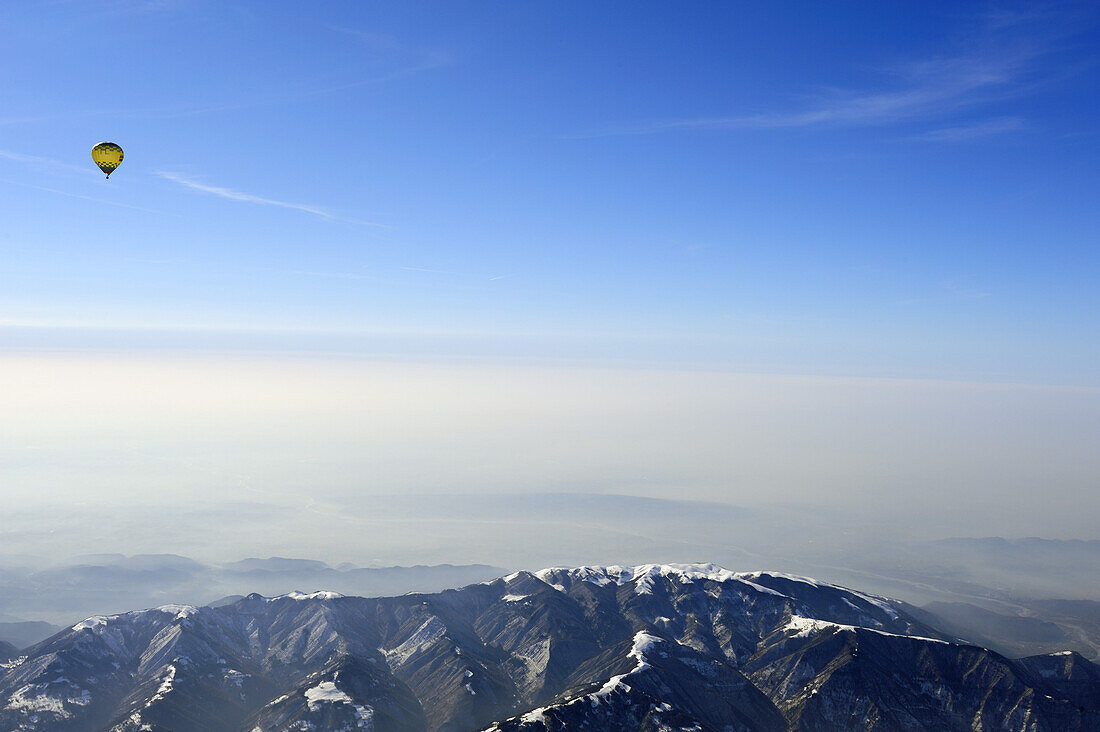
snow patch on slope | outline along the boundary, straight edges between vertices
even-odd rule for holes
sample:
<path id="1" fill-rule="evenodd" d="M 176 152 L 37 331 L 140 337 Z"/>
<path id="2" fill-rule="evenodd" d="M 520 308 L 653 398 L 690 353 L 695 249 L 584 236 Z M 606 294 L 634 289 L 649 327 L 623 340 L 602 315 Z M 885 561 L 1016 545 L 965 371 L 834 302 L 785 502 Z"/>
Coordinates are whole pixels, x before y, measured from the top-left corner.
<path id="1" fill-rule="evenodd" d="M 887 614 L 890 618 L 896 620 L 900 618 L 899 614 L 894 607 L 890 605 L 886 598 L 880 596 L 868 594 L 845 588 L 844 589 L 848 592 L 873 605 Z"/>
<path id="2" fill-rule="evenodd" d="M 352 703 L 351 697 L 336 687 L 335 683 L 331 681 L 323 681 L 315 687 L 307 689 L 304 693 L 310 711 L 318 711 L 322 703 Z"/>
<path id="3" fill-rule="evenodd" d="M 643 631 L 635 634 L 632 649 L 627 656 L 637 661 L 635 668 L 623 674 L 612 677 L 602 686 L 600 690 L 588 696 L 597 698 L 606 696 L 616 689 L 621 687 L 628 691 L 631 687 L 623 683 L 623 679 L 630 675 L 646 670 L 651 667 L 646 658 L 646 653 L 652 650 L 655 644 L 663 640 Z"/>
<path id="4" fill-rule="evenodd" d="M 102 627 L 106 627 L 110 621 L 115 620 L 121 616 L 112 614 L 111 616 L 92 616 L 72 626 L 71 630 L 77 632 L 84 630 L 93 630 Z"/>
<path id="5" fill-rule="evenodd" d="M 374 708 L 368 706 L 355 704 L 354 700 L 348 695 L 337 687 L 333 681 L 324 681 L 316 686 L 306 690 L 304 694 L 310 712 L 316 712 L 321 710 L 323 704 L 348 704 L 354 708 L 358 729 L 373 729 Z"/>
<path id="6" fill-rule="evenodd" d="M 19 712 L 30 715 L 44 713 L 52 714 L 61 719 L 68 719 L 71 715 L 65 708 L 62 700 L 48 695 L 44 684 L 30 684 L 17 689 L 10 697 L 5 709 Z"/>
<path id="7" fill-rule="evenodd" d="M 111 622 L 126 617 L 134 617 L 150 611 L 142 611 L 138 610 L 122 614 L 92 616 L 72 626 L 71 631 L 78 632 L 84 630 L 96 630 L 107 627 Z M 150 609 L 150 610 L 172 615 L 177 619 L 188 618 L 198 613 L 198 608 L 192 605 L 178 604 L 167 604 Z"/>
<path id="8" fill-rule="evenodd" d="M 403 664 L 412 656 L 433 643 L 444 635 L 447 629 L 444 623 L 437 617 L 431 616 L 418 627 L 405 641 L 395 648 L 383 651 L 387 661 L 391 668 L 395 668 Z"/>
<path id="9" fill-rule="evenodd" d="M 175 619 L 183 619 L 188 618 L 198 613 L 198 609 L 194 606 L 181 604 L 166 604 L 153 609 L 163 613 L 175 615 Z"/>
<path id="10" fill-rule="evenodd" d="M 156 702 L 164 699 L 169 692 L 171 692 L 177 671 L 176 667 L 170 664 L 167 668 L 167 672 L 160 686 L 157 691 L 146 703 L 143 707 L 147 708 Z"/>
<path id="11" fill-rule="evenodd" d="M 737 573 L 737 577 L 743 579 L 755 580 L 765 576 L 778 578 L 810 585 L 814 587 L 821 587 L 826 586 L 815 579 L 808 577 L 780 572 L 768 571 L 754 571 L 750 572 Z"/>
<path id="12" fill-rule="evenodd" d="M 736 578 L 744 580 L 757 580 L 763 577 L 772 577 L 808 585 L 815 588 L 827 588 L 842 591 L 854 596 L 880 609 L 892 619 L 896 619 L 900 617 L 898 612 L 889 602 L 887 598 L 850 589 L 842 586 L 826 584 L 812 578 L 779 572 L 765 571 L 753 571 L 755 572 L 738 573 Z"/>
<path id="13" fill-rule="evenodd" d="M 637 661 L 635 667 L 627 672 L 611 677 L 597 691 L 574 698 L 555 706 L 562 708 L 586 702 L 594 706 L 604 701 L 606 697 L 617 690 L 630 691 L 630 686 L 625 681 L 629 676 L 651 668 L 645 654 L 652 651 L 655 645 L 663 641 L 663 639 L 642 631 L 635 634 L 632 647 L 627 656 Z M 530 711 L 519 717 L 519 721 L 525 723 L 547 722 L 546 714 L 552 707 L 541 707 Z M 499 731 L 499 725 L 494 723 L 486 732 Z"/>
<path id="14" fill-rule="evenodd" d="M 857 630 L 875 633 L 879 635 L 945 644 L 950 645 L 947 641 L 932 638 L 891 633 L 871 628 L 843 624 L 795 615 L 794 615 L 779 629 L 785 632 L 792 631 L 791 638 L 802 638 L 809 637 L 813 632 L 829 630 L 849 631 L 853 632 Z"/>

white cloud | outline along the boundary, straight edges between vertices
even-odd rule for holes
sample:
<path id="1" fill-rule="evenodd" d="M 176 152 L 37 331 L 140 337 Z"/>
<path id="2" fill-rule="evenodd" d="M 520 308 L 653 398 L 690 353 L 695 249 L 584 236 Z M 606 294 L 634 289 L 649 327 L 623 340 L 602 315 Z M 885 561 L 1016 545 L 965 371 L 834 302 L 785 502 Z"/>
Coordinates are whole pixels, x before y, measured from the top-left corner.
<path id="1" fill-rule="evenodd" d="M 4 159 L 34 167 L 85 173 L 94 169 L 90 158 L 87 166 L 82 166 L 46 157 L 31 155 L 5 150 L 0 150 L 0 159 Z"/>
<path id="2" fill-rule="evenodd" d="M 86 200 L 100 204 L 158 214 L 162 214 L 162 212 L 147 208 L 117 201 L 68 192 L 52 188 L 26 184 L 15 181 L 3 181 L 9 184 L 64 196 L 77 199 Z"/>
<path id="3" fill-rule="evenodd" d="M 938 128 L 911 137 L 908 139 L 936 142 L 958 142 L 1023 130 L 1027 126 L 1024 120 L 1018 117 L 1004 117 L 981 121 L 976 123 Z"/>
<path id="4" fill-rule="evenodd" d="M 411 45 L 393 36 L 363 29 L 329 24 L 328 28 L 336 32 L 353 38 L 377 58 L 400 61 L 402 65 L 397 69 L 384 76 L 381 80 L 386 80 L 425 70 L 429 70 L 449 65 L 453 62 L 452 55 L 444 49 Z M 371 79 L 351 84 L 371 83 L 380 79 Z"/>
<path id="5" fill-rule="evenodd" d="M 218 186 L 214 186 L 199 182 L 188 176 L 170 171 L 156 171 L 156 175 L 186 188 L 230 200 L 289 209 L 313 215 L 326 220 L 378 228 L 390 228 L 384 224 L 339 216 L 325 209 L 316 206 L 283 201 L 227 188 Z"/>
<path id="6" fill-rule="evenodd" d="M 300 275 L 318 277 L 353 280 L 378 281 L 379 277 L 358 273 L 303 270 L 293 270 L 292 273 Z"/>
<path id="7" fill-rule="evenodd" d="M 1031 54 L 1022 51 L 992 58 L 983 56 L 965 56 L 935 59 L 913 64 L 894 73 L 903 82 L 894 89 L 870 92 L 835 90 L 822 94 L 803 110 L 673 120 L 641 126 L 617 134 L 641 134 L 676 129 L 774 129 L 822 126 L 867 126 L 893 124 L 948 115 L 1000 97 L 1008 92 Z"/>
<path id="8" fill-rule="evenodd" d="M 326 210 L 313 206 L 294 203 L 268 198 L 227 188 L 209 185 L 201 183 L 181 174 L 165 171 L 157 171 L 156 174 L 162 178 L 176 183 L 184 187 L 230 200 L 279 207 L 303 212 L 327 219 L 335 219 L 336 217 Z"/>
<path id="9" fill-rule="evenodd" d="M 741 110 L 727 115 L 699 116 L 649 122 L 587 136 L 591 137 L 654 133 L 671 130 L 780 129 L 823 127 L 862 127 L 904 124 L 966 115 L 981 106 L 1010 99 L 1027 92 L 1038 81 L 1036 60 L 1057 51 L 1067 37 L 1080 30 L 1071 17 L 1061 13 L 1044 11 L 1039 13 L 978 16 L 972 32 L 960 41 L 964 51 L 949 52 L 899 65 L 886 65 L 881 70 L 881 81 L 858 88 L 827 88 L 813 95 L 804 96 L 802 104 L 790 108 L 752 112 Z M 932 131 L 926 139 L 947 141 L 1008 132 L 1023 128 L 1025 122 L 1017 116 L 983 121 L 964 120 L 942 132 Z"/>

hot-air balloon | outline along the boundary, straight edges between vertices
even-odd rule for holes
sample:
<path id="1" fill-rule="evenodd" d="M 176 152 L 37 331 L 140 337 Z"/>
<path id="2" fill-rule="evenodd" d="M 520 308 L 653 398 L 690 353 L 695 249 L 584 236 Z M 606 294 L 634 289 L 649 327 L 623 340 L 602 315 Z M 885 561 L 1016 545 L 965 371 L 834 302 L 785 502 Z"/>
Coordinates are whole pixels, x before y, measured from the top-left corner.
<path id="1" fill-rule="evenodd" d="M 93 160 L 96 164 L 106 175 L 108 180 L 110 175 L 122 162 L 124 155 L 122 148 L 114 142 L 101 142 L 92 148 L 91 153 Z"/>

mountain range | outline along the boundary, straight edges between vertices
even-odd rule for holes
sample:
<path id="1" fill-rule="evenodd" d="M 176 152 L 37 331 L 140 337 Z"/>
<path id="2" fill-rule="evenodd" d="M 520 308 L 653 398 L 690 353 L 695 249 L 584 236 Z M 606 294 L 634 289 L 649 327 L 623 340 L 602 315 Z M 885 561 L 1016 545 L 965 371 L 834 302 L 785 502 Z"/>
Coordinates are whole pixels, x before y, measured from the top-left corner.
<path id="1" fill-rule="evenodd" d="M 0 669 L 0 730 L 144 732 L 334 730 L 524 731 L 577 730 L 1100 730 L 1100 668 L 1072 651 L 1012 660 L 932 626 L 907 604 L 802 577 L 768 572 L 735 573 L 712 564 L 559 568 L 517 573 L 457 590 L 383 598 L 344 597 L 334 592 L 293 593 L 271 598 L 256 594 L 211 606 L 170 605 L 116 615 L 91 617 L 27 649 Z"/>
<path id="2" fill-rule="evenodd" d="M 344 564 L 334 567 L 317 560 L 278 557 L 256 558 L 213 564 L 174 554 L 89 554 L 55 562 L 37 561 L 33 558 L 10 558 L 0 563 L 0 633 L 0 638 L 21 647 L 51 635 L 49 623 L 62 627 L 90 614 L 106 614 L 169 603 L 206 605 L 226 596 L 257 592 L 267 595 L 281 595 L 300 587 L 324 587 L 348 595 L 380 596 L 414 591 L 431 592 L 501 576 L 507 569 L 483 565 L 455 565 L 368 567 Z"/>

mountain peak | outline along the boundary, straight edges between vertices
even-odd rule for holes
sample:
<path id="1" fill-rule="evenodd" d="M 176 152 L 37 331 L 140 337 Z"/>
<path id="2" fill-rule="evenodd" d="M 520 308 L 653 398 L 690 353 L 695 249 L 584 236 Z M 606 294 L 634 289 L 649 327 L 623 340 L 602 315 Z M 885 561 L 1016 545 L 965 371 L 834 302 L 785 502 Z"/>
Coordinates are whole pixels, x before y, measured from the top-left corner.
<path id="1" fill-rule="evenodd" d="M 309 593 L 303 593 L 299 591 L 293 591 L 289 593 L 266 599 L 273 600 L 287 599 L 299 601 L 306 600 L 330 600 L 344 597 L 344 595 L 333 591 L 324 590 L 320 590 Z"/>
<path id="2" fill-rule="evenodd" d="M 654 579 L 661 577 L 672 578 L 683 584 L 701 580 L 721 582 L 737 579 L 737 574 L 714 564 L 697 563 L 695 564 L 646 564 L 633 566 L 613 565 L 606 566 L 556 567 L 548 568 L 534 572 L 534 576 L 555 587 L 559 586 L 562 579 L 588 582 L 601 586 L 612 584 L 620 586 L 631 583 L 636 583 L 636 591 L 640 594 L 646 594 L 652 591 Z"/>

